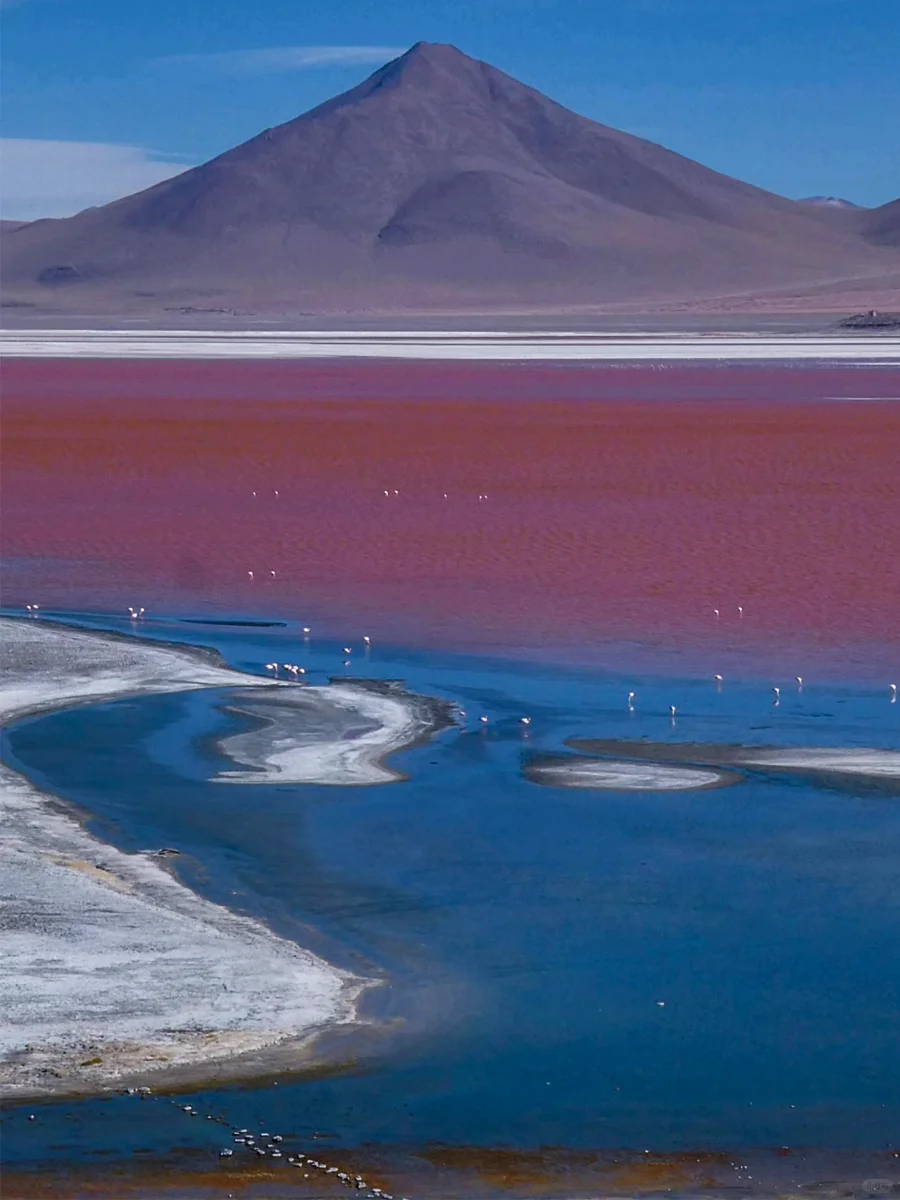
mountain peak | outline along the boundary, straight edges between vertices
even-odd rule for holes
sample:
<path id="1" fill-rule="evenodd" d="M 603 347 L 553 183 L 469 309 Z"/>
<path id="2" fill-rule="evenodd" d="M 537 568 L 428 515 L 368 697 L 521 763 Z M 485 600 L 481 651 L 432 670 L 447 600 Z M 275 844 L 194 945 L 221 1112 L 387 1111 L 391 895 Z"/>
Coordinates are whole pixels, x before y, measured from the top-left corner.
<path id="1" fill-rule="evenodd" d="M 441 77 L 473 83 L 482 77 L 487 65 L 469 56 L 451 44 L 419 41 L 402 55 L 388 63 L 374 74 L 380 82 L 427 81 L 431 87 L 435 86 L 435 80 Z"/>
<path id="2" fill-rule="evenodd" d="M 432 43 L 424 41 L 417 41 L 398 61 L 405 60 L 422 60 L 436 64 L 447 65 L 456 62 L 465 62 L 470 63 L 476 61 L 449 43 Z"/>
<path id="3" fill-rule="evenodd" d="M 549 306 L 706 294 L 865 273 L 896 262 L 896 217 L 889 205 L 862 228 L 854 219 L 827 220 L 797 204 L 728 178 L 651 143 L 581 117 L 508 74 L 447 44 L 420 41 L 351 90 L 145 192 L 65 220 L 35 223 L 6 238 L 4 282 L 30 303 L 91 294 L 139 307 L 163 306 L 201 295 L 224 307 L 367 307 L 503 303 Z"/>
<path id="4" fill-rule="evenodd" d="M 851 201 L 840 197 L 818 195 L 802 198 L 798 203 L 821 207 L 844 209 L 858 209 L 860 206 Z"/>

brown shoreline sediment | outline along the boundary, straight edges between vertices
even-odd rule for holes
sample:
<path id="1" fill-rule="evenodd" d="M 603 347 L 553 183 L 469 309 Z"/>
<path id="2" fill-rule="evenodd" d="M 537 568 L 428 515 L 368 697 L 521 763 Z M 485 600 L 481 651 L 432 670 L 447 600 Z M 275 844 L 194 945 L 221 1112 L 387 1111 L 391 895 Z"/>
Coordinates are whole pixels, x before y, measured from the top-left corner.
<path id="1" fill-rule="evenodd" d="M 662 1195 L 709 1200 L 735 1195 L 762 1200 L 800 1200 L 804 1197 L 826 1195 L 833 1200 L 861 1200 L 874 1195 L 896 1195 L 900 1190 L 897 1153 L 881 1150 L 853 1152 L 787 1147 L 721 1149 L 704 1147 L 658 1152 L 624 1149 L 595 1150 L 552 1145 L 532 1149 L 489 1145 L 359 1146 L 316 1150 L 308 1140 L 303 1148 L 337 1162 L 346 1173 L 363 1175 L 368 1184 L 398 1197 L 412 1196 L 420 1200 L 492 1200 L 502 1198 L 581 1200 Z M 348 1193 L 333 1178 L 313 1170 L 307 1179 L 283 1159 L 279 1163 L 263 1157 L 229 1158 L 210 1165 L 209 1150 L 175 1148 L 150 1160 L 6 1172 L 4 1194 L 16 1200 L 51 1200 L 65 1185 L 67 1196 L 183 1200 L 227 1195 L 246 1198 L 308 1196 L 339 1197 Z M 294 1149 L 292 1138 L 285 1142 L 287 1155 Z"/>

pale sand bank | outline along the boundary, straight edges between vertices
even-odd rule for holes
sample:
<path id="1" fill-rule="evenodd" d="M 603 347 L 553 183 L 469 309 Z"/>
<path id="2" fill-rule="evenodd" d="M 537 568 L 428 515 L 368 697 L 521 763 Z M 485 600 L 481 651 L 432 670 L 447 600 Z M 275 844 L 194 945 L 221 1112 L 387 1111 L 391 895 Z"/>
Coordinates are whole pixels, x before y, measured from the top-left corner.
<path id="1" fill-rule="evenodd" d="M 748 751 L 738 760 L 747 765 L 799 770 L 811 769 L 823 772 L 862 776 L 900 781 L 900 751 L 878 749 L 804 748 L 792 748 L 781 750 Z"/>
<path id="2" fill-rule="evenodd" d="M 7 357 L 39 357 L 237 359 L 386 358 L 436 360 L 551 361 L 839 361 L 847 363 L 892 364 L 900 363 L 900 337 L 885 334 L 821 335 L 734 334 L 724 333 L 692 334 L 674 332 L 632 333 L 435 331 L 281 331 L 49 330 L 0 330 L 0 355 Z"/>
<path id="3" fill-rule="evenodd" d="M 202 899 L 171 877 L 154 858 L 125 854 L 97 840 L 20 775 L 0 767 L 4 928 L 0 974 L 0 1092 L 8 1096 L 98 1088 L 163 1067 L 203 1076 L 228 1072 L 225 1060 L 254 1054 L 276 1044 L 288 1052 L 281 1065 L 300 1065 L 313 1035 L 356 1019 L 356 999 L 367 982 L 339 970 L 259 924 Z M 17 716 L 125 695 L 255 683 L 261 692 L 279 687 L 214 665 L 198 653 L 48 626 L 41 621 L 0 621 L 3 679 L 0 689 L 0 718 L 7 722 Z"/>
<path id="4" fill-rule="evenodd" d="M 262 727 L 221 738 L 216 749 L 235 764 L 235 769 L 223 771 L 216 777 L 219 782 L 271 784 L 375 785 L 399 781 L 405 777 L 385 762 L 386 755 L 413 744 L 443 725 L 450 724 L 449 706 L 412 695 L 389 685 L 374 688 L 333 684 L 327 687 L 287 688 L 275 694 L 261 694 L 258 690 L 233 696 L 237 703 L 229 710 L 263 721 Z"/>
<path id="5" fill-rule="evenodd" d="M 614 756 L 627 755 L 650 765 L 681 768 L 683 763 L 692 769 L 739 768 L 784 771 L 821 777 L 838 786 L 850 788 L 859 785 L 870 785 L 892 794 L 900 792 L 900 751 L 878 748 L 804 747 L 752 747 L 722 744 L 633 742 L 617 739 L 571 739 L 567 744 L 573 749 L 584 753 Z"/>
<path id="6" fill-rule="evenodd" d="M 545 786 L 621 791 L 649 792 L 694 790 L 725 786 L 738 778 L 728 772 L 698 768 L 669 766 L 660 764 L 560 756 L 532 760 L 523 767 L 527 779 Z"/>

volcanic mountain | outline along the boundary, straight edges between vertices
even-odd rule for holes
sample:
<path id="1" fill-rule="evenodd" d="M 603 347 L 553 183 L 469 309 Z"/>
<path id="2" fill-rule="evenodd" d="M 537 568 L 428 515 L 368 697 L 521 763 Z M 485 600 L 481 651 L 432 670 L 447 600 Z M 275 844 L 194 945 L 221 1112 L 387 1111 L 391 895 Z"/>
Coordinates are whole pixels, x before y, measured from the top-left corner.
<path id="1" fill-rule="evenodd" d="M 160 311 L 175 307 L 273 312 L 534 309 L 668 300 L 810 286 L 898 270 L 900 252 L 876 230 L 860 229 L 855 213 L 834 212 L 780 197 L 713 171 L 647 141 L 584 119 L 487 64 L 473 60 L 451 46 L 420 43 L 356 87 L 297 118 L 146 191 L 66 219 L 34 221 L 5 235 L 5 303 L 66 312 Z"/>

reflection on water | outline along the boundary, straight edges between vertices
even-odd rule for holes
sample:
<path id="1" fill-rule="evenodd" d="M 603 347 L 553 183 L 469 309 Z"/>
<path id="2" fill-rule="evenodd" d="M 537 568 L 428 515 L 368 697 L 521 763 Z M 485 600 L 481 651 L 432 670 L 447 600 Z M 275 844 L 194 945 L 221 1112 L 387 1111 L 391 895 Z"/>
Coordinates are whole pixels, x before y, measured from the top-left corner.
<path id="1" fill-rule="evenodd" d="M 566 755 L 566 742 L 607 737 L 619 748 L 651 743 L 677 762 L 679 744 L 892 748 L 897 743 L 898 711 L 877 688 L 806 686 L 773 706 L 767 687 L 678 676 L 633 676 L 409 652 L 375 646 L 353 673 L 405 681 L 411 691 L 448 700 L 466 712 L 465 722 L 389 760 L 405 782 L 373 787 L 221 783 L 220 741 L 248 729 L 228 690 L 149 697 L 80 709 L 20 724 L 7 736 L 10 754 L 33 778 L 90 812 L 97 830 L 127 850 L 166 844 L 183 851 L 175 866 L 202 893 L 256 914 L 319 951 L 386 975 L 391 1037 L 359 1044 L 352 1067 L 311 1079 L 283 1079 L 190 1098 L 241 1126 L 261 1122 L 307 1146 L 327 1132 L 329 1152 L 349 1162 L 382 1162 L 393 1187 L 432 1194 L 478 1194 L 502 1185 L 531 1194 L 576 1194 L 583 1188 L 661 1190 L 759 1183 L 734 1173 L 732 1150 L 752 1146 L 764 1178 L 784 1189 L 823 1175 L 826 1147 L 855 1152 L 853 1171 L 885 1174 L 879 1155 L 900 1130 L 900 1040 L 896 1036 L 900 927 L 896 878 L 900 812 L 892 798 L 847 786 L 839 791 L 808 774 L 750 772 L 724 788 L 638 791 L 536 786 L 522 772 L 535 755 Z M 120 1098 L 41 1107 L 31 1127 L 14 1111 L 6 1142 L 11 1163 L 73 1164 L 107 1147 L 119 1158 L 139 1147 L 216 1152 L 222 1133 L 165 1105 Z M 341 673 L 341 644 L 309 642 L 291 624 L 284 629 L 220 627 L 202 633 L 233 665 L 261 672 L 269 660 L 302 662 L 314 684 Z M 172 640 L 178 626 L 162 623 L 143 632 Z M 778 1174 L 778 1147 L 790 1147 L 789 1171 Z"/>

